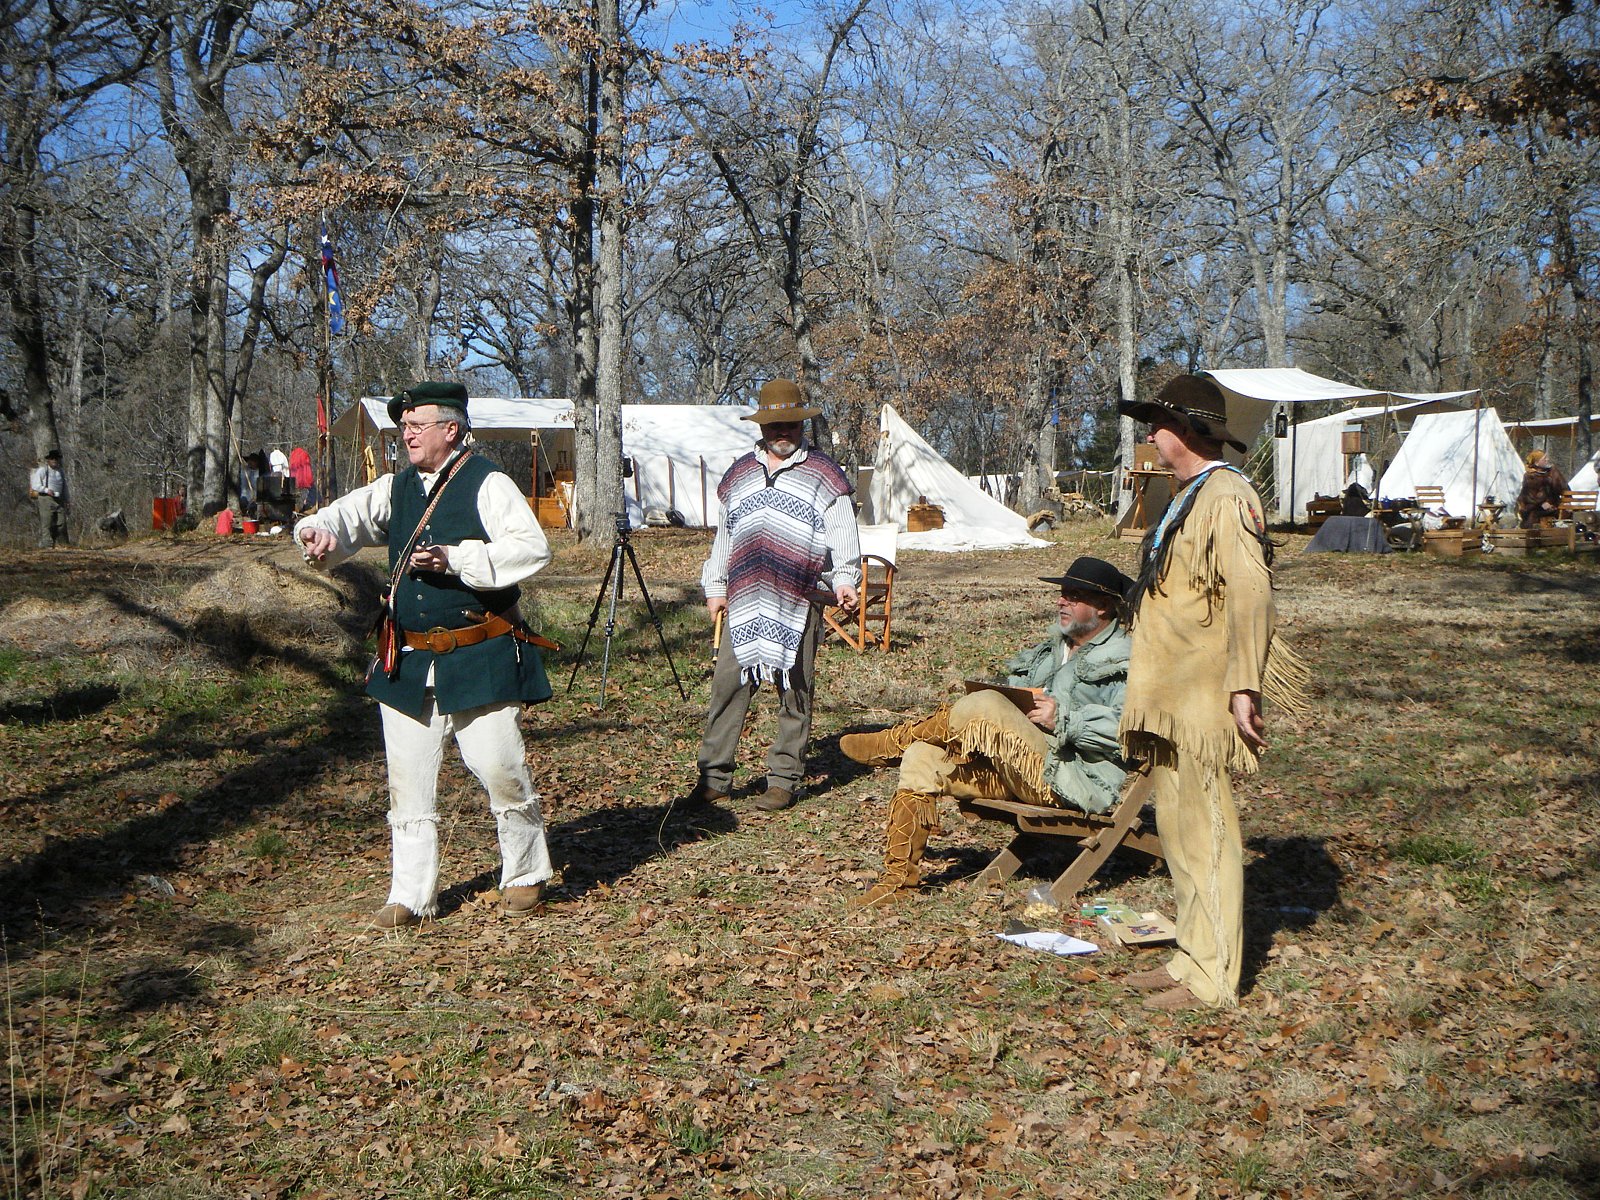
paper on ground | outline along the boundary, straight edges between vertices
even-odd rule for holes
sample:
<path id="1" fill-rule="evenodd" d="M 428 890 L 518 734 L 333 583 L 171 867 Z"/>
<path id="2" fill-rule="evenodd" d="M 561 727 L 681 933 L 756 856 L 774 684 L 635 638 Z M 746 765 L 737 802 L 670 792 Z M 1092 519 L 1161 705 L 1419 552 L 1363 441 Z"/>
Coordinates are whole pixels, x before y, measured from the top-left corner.
<path id="1" fill-rule="evenodd" d="M 1098 952 L 1099 946 L 1063 933 L 1051 931 L 1033 931 L 1013 934 L 999 933 L 994 935 L 1002 940 L 1031 949 L 1044 951 L 1062 956 L 1072 956 Z"/>

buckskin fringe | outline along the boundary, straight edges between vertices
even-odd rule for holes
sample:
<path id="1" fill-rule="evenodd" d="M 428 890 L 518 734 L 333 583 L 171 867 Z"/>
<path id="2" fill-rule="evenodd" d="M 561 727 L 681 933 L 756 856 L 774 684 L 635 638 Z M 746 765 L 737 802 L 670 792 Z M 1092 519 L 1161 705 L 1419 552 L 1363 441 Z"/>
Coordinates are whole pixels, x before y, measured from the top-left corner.
<path id="1" fill-rule="evenodd" d="M 1302 719 L 1311 714 L 1309 695 L 1311 672 L 1309 665 L 1299 653 L 1283 638 L 1275 635 L 1269 645 L 1262 675 L 1262 694 L 1265 701 L 1293 719 Z"/>
<path id="2" fill-rule="evenodd" d="M 1124 723 L 1136 723 L 1140 728 L 1125 729 L 1120 738 L 1125 758 L 1146 758 L 1156 766 L 1176 767 L 1178 750 L 1210 769 L 1221 768 L 1247 774 L 1255 773 L 1259 760 L 1239 736 L 1230 718 L 1227 728 L 1205 729 L 1179 720 L 1167 712 L 1129 709 L 1124 712 Z"/>
<path id="3" fill-rule="evenodd" d="M 989 720 L 974 719 L 965 723 L 956 735 L 961 753 L 966 756 L 980 755 L 992 762 L 1015 771 L 1022 776 L 1022 781 L 1034 794 L 1022 798 L 1033 804 L 1054 804 L 1044 776 L 1044 757 L 1036 752 L 1019 735 Z"/>

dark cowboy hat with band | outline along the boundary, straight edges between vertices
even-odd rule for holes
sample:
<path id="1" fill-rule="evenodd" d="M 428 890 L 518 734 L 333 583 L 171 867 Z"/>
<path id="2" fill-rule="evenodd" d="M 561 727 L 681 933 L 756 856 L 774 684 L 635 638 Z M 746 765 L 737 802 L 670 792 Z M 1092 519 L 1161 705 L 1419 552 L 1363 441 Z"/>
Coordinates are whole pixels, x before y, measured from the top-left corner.
<path id="1" fill-rule="evenodd" d="M 758 394 L 758 405 L 753 413 L 743 415 L 742 419 L 756 422 L 760 424 L 795 422 L 818 416 L 821 409 L 804 405 L 804 398 L 798 386 L 788 379 L 774 379 L 763 385 Z"/>
<path id="2" fill-rule="evenodd" d="M 389 418 L 398 425 L 402 413 L 416 407 L 430 405 L 458 409 L 466 418 L 468 402 L 468 395 L 466 387 L 459 383 L 439 381 L 429 381 L 418 383 L 394 396 L 387 404 Z"/>
<path id="3" fill-rule="evenodd" d="M 1192 375 L 1181 375 L 1168 382 L 1152 401 L 1120 402 L 1119 413 L 1152 425 L 1164 420 L 1180 428 L 1186 428 L 1206 439 L 1222 442 L 1232 446 L 1242 453 L 1247 450 L 1246 443 L 1226 427 L 1226 399 L 1219 386 L 1211 380 Z"/>
<path id="4" fill-rule="evenodd" d="M 1125 599 L 1134 586 L 1134 582 L 1106 561 L 1087 556 L 1081 556 L 1075 560 L 1061 577 L 1040 577 L 1042 582 L 1058 585 L 1063 591 L 1070 590 L 1082 591 L 1106 596 L 1120 601 Z"/>

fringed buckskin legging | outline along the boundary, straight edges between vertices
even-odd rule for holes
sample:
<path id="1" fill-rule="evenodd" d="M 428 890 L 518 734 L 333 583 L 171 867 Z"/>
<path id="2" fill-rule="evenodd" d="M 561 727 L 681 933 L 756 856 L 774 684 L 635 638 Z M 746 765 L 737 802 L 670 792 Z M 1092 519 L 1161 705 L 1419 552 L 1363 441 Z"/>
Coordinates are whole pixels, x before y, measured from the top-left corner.
<path id="1" fill-rule="evenodd" d="M 915 792 L 964 798 L 1015 798 L 1027 803 L 1060 807 L 1065 803 L 1051 791 L 1044 779 L 1044 767 L 1049 748 L 1048 736 L 998 691 L 975 691 L 951 706 L 948 737 L 943 745 L 919 741 L 906 749 L 901 761 L 898 787 Z"/>
<path id="2" fill-rule="evenodd" d="M 1170 973 L 1205 1004 L 1221 1007 L 1237 1006 L 1243 943 L 1243 886 L 1242 853 L 1237 812 L 1226 767 L 1210 766 L 1164 741 L 1157 741 L 1151 767 L 1158 830 L 1174 888 L 1178 953 L 1166 964 Z"/>

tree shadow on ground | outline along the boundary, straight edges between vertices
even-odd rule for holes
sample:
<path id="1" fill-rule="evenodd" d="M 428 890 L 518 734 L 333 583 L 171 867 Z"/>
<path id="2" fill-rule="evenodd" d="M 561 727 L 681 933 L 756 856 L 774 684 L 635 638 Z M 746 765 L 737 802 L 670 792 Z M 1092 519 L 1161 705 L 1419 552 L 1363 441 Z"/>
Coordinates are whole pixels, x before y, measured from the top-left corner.
<path id="1" fill-rule="evenodd" d="M 59 720 L 73 720 L 101 711 L 116 701 L 120 695 L 120 689 L 111 685 L 90 685 L 65 689 L 37 699 L 0 704 L 0 724 L 42 725 Z"/>
<path id="2" fill-rule="evenodd" d="M 13 962 L 47 944 L 62 927 L 96 922 L 109 899 L 141 877 L 181 868 L 191 850 L 250 822 L 258 812 L 278 807 L 339 762 L 366 762 L 379 750 L 379 732 L 363 697 L 353 691 L 330 659 L 282 645 L 267 645 L 232 621 L 186 626 L 166 614 L 115 593 L 107 596 L 129 615 L 165 628 L 177 638 L 202 642 L 223 662 L 248 662 L 252 654 L 267 654 L 316 678 L 330 689 L 328 702 L 297 711 L 274 728 L 252 731 L 253 760 L 182 801 L 92 831 L 48 840 L 41 849 L 0 866 L 0 929 Z M 197 734 L 191 714 L 171 717 L 141 741 L 144 752 L 109 774 L 84 783 L 101 793 L 114 789 L 113 778 L 177 759 L 210 758 L 222 749 L 213 737 Z M 166 987 L 157 980 L 149 986 L 134 982 L 131 1004 Z M 54 801 L 78 784 L 29 798 L 36 803 Z"/>
<path id="3" fill-rule="evenodd" d="M 1244 886 L 1245 939 L 1241 991 L 1248 991 L 1267 958 L 1279 931 L 1307 928 L 1323 915 L 1339 908 L 1344 874 L 1328 850 L 1325 839 L 1318 837 L 1281 837 L 1260 836 L 1249 839 L 1245 847 L 1256 856 L 1245 864 Z"/>

